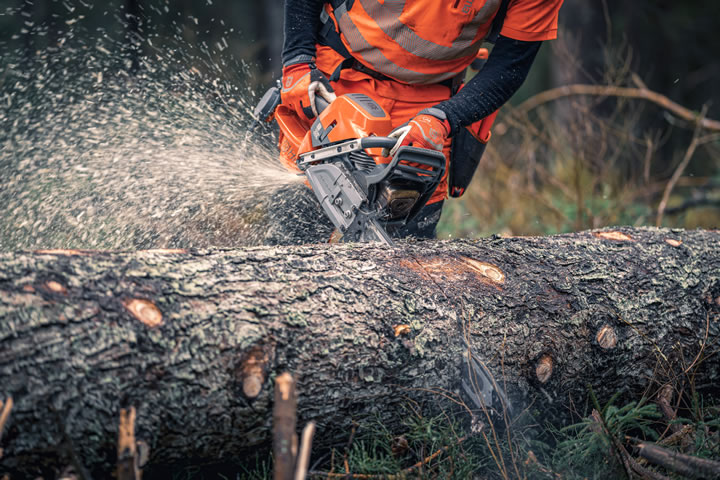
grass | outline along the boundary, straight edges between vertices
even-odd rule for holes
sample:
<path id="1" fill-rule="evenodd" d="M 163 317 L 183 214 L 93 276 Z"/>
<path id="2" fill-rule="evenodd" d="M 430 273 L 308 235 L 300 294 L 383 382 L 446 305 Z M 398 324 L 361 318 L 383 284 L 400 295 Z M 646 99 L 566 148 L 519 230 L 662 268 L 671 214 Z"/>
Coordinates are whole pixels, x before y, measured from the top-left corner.
<path id="1" fill-rule="evenodd" d="M 689 393 L 681 398 L 689 417 L 670 420 L 663 416 L 656 403 L 643 399 L 617 404 L 618 395 L 601 404 L 589 388 L 587 413 L 573 417 L 577 420 L 562 429 L 548 426 L 529 414 L 514 425 L 511 443 L 504 433 L 504 426 L 498 426 L 498 443 L 489 435 L 473 434 L 465 410 L 424 415 L 413 405 L 408 407 L 407 414 L 399 431 L 391 431 L 378 420 L 357 425 L 348 446 L 327 452 L 315 452 L 311 461 L 315 473 L 311 478 L 334 478 L 393 479 L 397 478 L 461 480 L 472 479 L 568 479 L 645 478 L 626 466 L 627 460 L 659 478 L 683 478 L 642 461 L 634 451 L 639 441 L 653 442 L 671 450 L 706 459 L 720 459 L 720 405 L 717 398 L 704 397 L 696 393 Z M 252 480 L 272 478 L 272 458 L 263 460 L 254 459 L 255 463 L 233 478 Z M 674 443 L 669 433 L 673 424 L 686 426 L 687 435 Z M 188 476 L 181 479 L 225 477 Z M 501 469 L 498 458 L 506 465 Z"/>

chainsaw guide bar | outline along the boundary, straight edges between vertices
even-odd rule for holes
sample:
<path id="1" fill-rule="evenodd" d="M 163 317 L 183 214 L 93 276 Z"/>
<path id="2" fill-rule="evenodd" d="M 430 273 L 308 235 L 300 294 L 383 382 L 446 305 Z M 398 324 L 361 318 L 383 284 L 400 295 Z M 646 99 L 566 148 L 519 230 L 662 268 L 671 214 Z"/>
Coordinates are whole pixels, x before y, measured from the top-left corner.
<path id="1" fill-rule="evenodd" d="M 444 173 L 445 157 L 441 152 L 413 147 L 401 147 L 388 164 L 375 164 L 364 150 L 370 148 L 392 148 L 398 139 L 387 137 L 366 137 L 329 146 L 300 155 L 297 162 L 298 167 L 304 172 L 315 195 L 329 219 L 342 235 L 341 242 L 381 242 L 389 246 L 395 245 L 382 224 L 404 224 L 420 210 L 434 190 Z M 411 198 L 408 202 L 408 191 Z"/>

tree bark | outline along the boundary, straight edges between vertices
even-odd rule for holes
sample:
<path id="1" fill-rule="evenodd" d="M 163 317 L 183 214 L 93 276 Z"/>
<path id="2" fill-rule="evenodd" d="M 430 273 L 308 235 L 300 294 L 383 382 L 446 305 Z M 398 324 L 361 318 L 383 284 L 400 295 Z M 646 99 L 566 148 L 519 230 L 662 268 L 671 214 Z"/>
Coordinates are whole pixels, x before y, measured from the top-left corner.
<path id="1" fill-rule="evenodd" d="M 13 397 L 15 405 L 2 439 L 1 471 L 36 473 L 74 451 L 90 471 L 107 473 L 115 461 L 119 409 L 136 407 L 136 437 L 150 444 L 151 464 L 228 459 L 270 440 L 274 377 L 289 370 L 297 380 L 299 426 L 313 419 L 318 425 L 317 448 L 344 439 L 353 421 L 375 416 L 392 428 L 398 425 L 409 399 L 439 408 L 451 404 L 439 391 L 458 392 L 466 329 L 473 351 L 504 386 L 517 411 L 531 404 L 548 421 L 560 423 L 568 420 L 568 407 L 585 403 L 589 383 L 602 401 L 617 391 L 648 395 L 692 370 L 697 386 L 719 385 L 720 361 L 710 353 L 720 338 L 720 232 L 622 228 L 547 237 L 403 243 L 394 249 L 370 245 L 344 245 L 129 252 L 45 251 L 0 254 L 0 396 Z"/>

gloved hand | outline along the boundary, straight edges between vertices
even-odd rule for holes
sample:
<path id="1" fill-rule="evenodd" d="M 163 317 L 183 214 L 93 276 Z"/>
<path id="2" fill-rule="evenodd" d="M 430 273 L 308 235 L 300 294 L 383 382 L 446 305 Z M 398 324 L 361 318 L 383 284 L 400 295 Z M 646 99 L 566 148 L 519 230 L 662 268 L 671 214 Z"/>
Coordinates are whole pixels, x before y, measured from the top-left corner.
<path id="1" fill-rule="evenodd" d="M 398 139 L 394 147 L 389 151 L 387 156 L 394 156 L 398 149 L 403 146 L 411 146 L 442 151 L 444 144 L 450 133 L 450 125 L 444 112 L 436 108 L 429 108 L 420 111 L 408 124 L 397 128 L 391 132 L 388 136 Z"/>
<path id="2" fill-rule="evenodd" d="M 303 116 L 309 119 L 315 118 L 318 114 L 314 97 L 319 96 L 329 103 L 335 100 L 336 96 L 328 80 L 316 67 L 313 63 L 301 63 L 283 67 L 281 96 L 282 104 L 289 106 L 302 118 Z"/>

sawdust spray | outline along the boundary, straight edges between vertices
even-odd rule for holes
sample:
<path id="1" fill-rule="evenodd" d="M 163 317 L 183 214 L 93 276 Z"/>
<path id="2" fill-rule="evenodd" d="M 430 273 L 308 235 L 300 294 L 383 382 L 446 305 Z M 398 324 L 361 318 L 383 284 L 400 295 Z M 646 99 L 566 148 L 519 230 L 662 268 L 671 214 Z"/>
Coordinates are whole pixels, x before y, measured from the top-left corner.
<path id="1" fill-rule="evenodd" d="M 132 60 L 105 36 L 75 36 L 37 54 L 32 58 L 4 50 L 0 78 L 0 251 L 40 248 L 127 249 L 169 247 L 231 246 L 270 243 L 294 243 L 282 227 L 292 223 L 311 231 L 313 220 L 292 207 L 310 201 L 300 178 L 285 171 L 276 159 L 275 135 L 265 128 L 250 134 L 251 112 L 258 95 L 247 86 L 254 69 L 240 62 L 218 66 L 209 57 L 202 59 L 202 70 L 191 66 L 198 60 L 184 58 L 182 47 L 149 49 L 155 53 Z M 236 73 L 234 78 L 226 78 L 228 70 Z"/>

